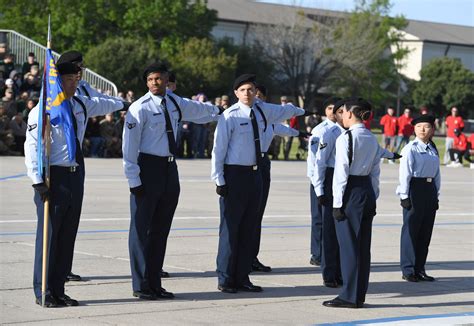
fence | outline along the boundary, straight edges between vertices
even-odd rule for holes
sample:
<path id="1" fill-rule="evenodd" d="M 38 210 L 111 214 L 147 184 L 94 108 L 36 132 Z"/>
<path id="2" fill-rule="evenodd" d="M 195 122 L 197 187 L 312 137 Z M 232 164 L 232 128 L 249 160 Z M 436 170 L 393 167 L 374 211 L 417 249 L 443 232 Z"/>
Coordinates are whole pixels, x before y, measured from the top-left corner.
<path id="1" fill-rule="evenodd" d="M 5 39 L 5 52 L 14 54 L 16 64 L 20 64 L 27 61 L 27 57 L 30 52 L 35 53 L 36 60 L 40 63 L 41 67 L 45 59 L 45 55 L 46 47 L 28 38 L 23 35 L 12 30 L 4 30 L 0 29 L 0 39 Z M 117 96 L 117 88 L 115 84 L 109 80 L 90 70 L 91 69 L 86 69 L 83 73 L 83 79 L 88 82 L 91 86 L 104 92 L 110 93 L 110 95 Z M 53 54 L 56 60 L 59 58 L 60 54 L 53 51 Z"/>

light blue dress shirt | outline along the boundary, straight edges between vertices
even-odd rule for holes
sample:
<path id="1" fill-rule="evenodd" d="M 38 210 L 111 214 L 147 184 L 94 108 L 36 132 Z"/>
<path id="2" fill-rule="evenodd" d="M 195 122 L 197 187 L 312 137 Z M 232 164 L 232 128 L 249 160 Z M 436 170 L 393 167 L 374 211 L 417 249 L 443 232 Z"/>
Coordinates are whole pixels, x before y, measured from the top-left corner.
<path id="1" fill-rule="evenodd" d="M 263 132 L 262 137 L 262 152 L 267 152 L 270 146 L 273 139 L 274 135 L 283 136 L 290 136 L 295 137 L 299 135 L 299 131 L 290 127 L 285 124 L 282 123 L 278 124 L 274 124 L 268 125 L 266 131 Z"/>
<path id="2" fill-rule="evenodd" d="M 315 192 L 318 197 L 324 195 L 324 185 L 326 169 L 329 168 L 334 168 L 335 160 L 335 153 L 336 151 L 335 146 L 337 138 L 345 131 L 338 123 L 334 123 L 331 127 L 326 129 L 321 135 L 319 139 L 318 149 L 316 155 L 314 163 L 314 172 L 311 181 L 315 190 Z"/>
<path id="3" fill-rule="evenodd" d="M 336 141 L 336 151 L 333 182 L 333 208 L 342 208 L 344 192 L 346 188 L 348 179 L 350 175 L 361 176 L 370 176 L 373 188 L 375 193 L 375 197 L 378 198 L 379 193 L 380 158 L 383 151 L 379 145 L 376 138 L 362 123 L 352 125 L 349 129 L 352 133 L 353 141 L 353 154 L 352 163 L 349 167 L 349 159 L 348 155 L 349 143 L 347 131 L 341 134 Z"/>
<path id="4" fill-rule="evenodd" d="M 38 171 L 37 152 L 38 121 L 39 105 L 33 108 L 28 116 L 28 129 L 26 135 L 26 140 L 24 144 L 25 152 L 25 162 L 27 169 L 27 174 L 32 180 L 34 184 L 43 182 L 41 175 Z M 78 163 L 69 161 L 68 149 L 65 135 L 62 126 L 58 125 L 55 126 L 51 125 L 51 144 L 50 165 L 55 166 L 76 166 Z M 82 96 L 77 96 L 84 104 L 87 110 L 87 117 L 99 116 L 122 109 L 123 107 L 123 102 L 115 99 L 107 99 L 95 97 L 89 98 Z M 77 137 L 81 146 L 83 141 L 87 124 L 82 106 L 76 101 L 70 98 L 71 107 L 77 123 Z"/>
<path id="5" fill-rule="evenodd" d="M 140 175 L 140 169 L 137 162 L 139 153 L 144 153 L 162 157 L 172 156 L 169 150 L 168 138 L 166 134 L 166 124 L 163 105 L 161 96 L 156 96 L 149 92 L 143 96 L 131 105 L 125 118 L 125 122 L 123 132 L 123 142 L 122 146 L 124 170 L 129 183 L 130 189 L 141 185 Z M 198 121 L 201 123 L 212 121 L 219 113 L 219 109 L 213 105 L 183 98 L 173 95 L 181 110 L 182 120 L 192 122 Z M 175 139 L 177 134 L 179 117 L 179 112 L 172 102 L 169 98 L 170 94 L 166 93 L 166 106 L 169 113 Z"/>
<path id="6" fill-rule="evenodd" d="M 410 185 L 411 178 L 432 178 L 438 192 L 438 197 L 440 192 L 440 162 L 438 154 L 435 148 L 430 144 L 426 144 L 418 138 L 413 139 L 415 140 L 409 142 L 401 151 L 402 158 L 400 159 L 399 174 L 399 184 L 396 190 L 396 194 L 402 199 L 405 199 L 409 197 Z"/>
<path id="7" fill-rule="evenodd" d="M 251 166 L 256 165 L 256 159 L 254 137 L 250 113 L 252 109 L 239 101 L 226 110 L 219 118 L 214 137 L 214 143 L 211 163 L 212 165 L 211 178 L 218 186 L 225 185 L 224 164 L 234 165 Z M 281 105 L 259 102 L 258 104 L 266 118 L 268 129 L 273 124 L 280 122 L 293 116 L 304 115 L 304 110 L 291 104 Z M 263 148 L 262 141 L 263 131 L 265 127 L 265 122 L 259 111 L 253 107 L 259 130 L 259 136 L 261 148 Z"/>
<path id="8" fill-rule="evenodd" d="M 317 152 L 319 147 L 320 137 L 325 131 L 334 125 L 334 122 L 326 118 L 325 120 L 313 128 L 311 132 L 312 136 L 310 138 L 308 142 L 307 168 L 307 175 L 311 182 L 314 175 L 314 166 Z"/>

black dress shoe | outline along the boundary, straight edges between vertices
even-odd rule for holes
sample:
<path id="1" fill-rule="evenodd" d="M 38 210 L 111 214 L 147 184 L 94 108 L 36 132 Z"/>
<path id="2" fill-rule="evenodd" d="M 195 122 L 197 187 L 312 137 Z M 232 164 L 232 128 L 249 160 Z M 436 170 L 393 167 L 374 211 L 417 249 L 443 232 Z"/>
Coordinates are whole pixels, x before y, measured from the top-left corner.
<path id="1" fill-rule="evenodd" d="M 59 305 L 66 306 L 79 306 L 79 302 L 76 300 L 71 298 L 67 295 L 63 294 L 65 295 L 55 297 Z"/>
<path id="2" fill-rule="evenodd" d="M 319 266 L 321 265 L 321 261 L 315 258 L 317 257 L 313 256 L 312 256 L 310 260 L 310 264 L 315 266 Z"/>
<path id="3" fill-rule="evenodd" d="M 404 275 L 403 274 L 402 279 L 407 281 L 410 282 L 417 282 L 419 281 L 418 277 L 414 274 L 410 274 L 408 275 Z"/>
<path id="4" fill-rule="evenodd" d="M 173 293 L 166 291 L 164 288 L 160 288 L 160 290 L 154 290 L 155 294 L 157 299 L 173 299 L 175 297 Z"/>
<path id="5" fill-rule="evenodd" d="M 426 272 L 418 272 L 420 273 L 416 273 L 418 274 L 416 275 L 420 282 L 421 281 L 426 281 L 431 282 L 435 281 L 435 278 L 426 274 Z"/>
<path id="6" fill-rule="evenodd" d="M 74 274 L 71 272 L 67 275 L 66 282 L 71 281 L 80 281 L 82 280 L 81 276 L 77 275 L 78 274 Z"/>
<path id="7" fill-rule="evenodd" d="M 249 292 L 262 292 L 263 290 L 263 288 L 259 286 L 254 285 L 251 283 L 247 284 L 241 285 L 237 288 L 238 291 Z"/>
<path id="8" fill-rule="evenodd" d="M 331 281 L 323 281 L 323 283 L 325 287 L 334 288 L 338 288 L 340 286 L 338 282 L 335 280 Z"/>
<path id="9" fill-rule="evenodd" d="M 271 272 L 271 267 L 263 265 L 257 258 L 253 261 L 252 266 L 252 271 L 261 272 Z"/>
<path id="10" fill-rule="evenodd" d="M 170 274 L 162 269 L 160 272 L 161 279 L 162 278 L 169 278 L 170 276 Z"/>
<path id="11" fill-rule="evenodd" d="M 218 285 L 218 290 L 224 293 L 237 293 L 237 289 L 234 287 L 229 286 L 225 285 Z"/>
<path id="12" fill-rule="evenodd" d="M 342 308 L 360 308 L 363 307 L 358 305 L 360 304 L 356 304 L 349 302 L 348 302 L 337 297 L 335 299 L 323 302 L 323 305 L 327 307 Z"/>
<path id="13" fill-rule="evenodd" d="M 51 308 L 60 307 L 60 305 L 56 299 L 51 295 L 47 294 L 45 297 L 45 302 L 44 307 L 47 308 Z M 35 303 L 41 306 L 42 306 L 42 297 L 38 297 L 40 298 L 36 298 Z"/>
<path id="14" fill-rule="evenodd" d="M 157 300 L 157 296 L 155 292 L 150 290 L 145 290 L 147 291 L 133 291 L 133 296 L 144 300 Z"/>

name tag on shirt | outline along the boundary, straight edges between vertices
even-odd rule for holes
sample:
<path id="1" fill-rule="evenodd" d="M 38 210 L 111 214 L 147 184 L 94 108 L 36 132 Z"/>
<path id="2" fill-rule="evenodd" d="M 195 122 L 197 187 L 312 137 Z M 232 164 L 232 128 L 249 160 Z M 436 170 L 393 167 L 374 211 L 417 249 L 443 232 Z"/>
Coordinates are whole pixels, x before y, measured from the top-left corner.
<path id="1" fill-rule="evenodd" d="M 240 123 L 241 127 L 242 126 L 250 124 L 247 122 L 245 123 Z"/>
<path id="2" fill-rule="evenodd" d="M 160 113 L 153 113 L 153 116 L 161 115 L 163 113 L 158 112 Z"/>

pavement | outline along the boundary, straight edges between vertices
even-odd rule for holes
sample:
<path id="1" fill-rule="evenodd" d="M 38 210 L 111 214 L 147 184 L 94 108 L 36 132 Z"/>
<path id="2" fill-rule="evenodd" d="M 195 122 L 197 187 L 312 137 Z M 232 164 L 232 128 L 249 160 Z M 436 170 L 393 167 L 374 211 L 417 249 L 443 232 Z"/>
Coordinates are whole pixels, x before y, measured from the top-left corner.
<path id="1" fill-rule="evenodd" d="M 383 164 L 381 176 L 381 194 L 377 203 L 377 215 L 374 220 L 372 246 L 372 264 L 369 289 L 364 309 L 336 309 L 323 307 L 321 302 L 336 297 L 339 290 L 323 287 L 320 268 L 309 264 L 310 225 L 309 202 L 309 184 L 305 162 L 272 162 L 272 185 L 263 224 L 260 260 L 274 269 L 271 273 L 253 273 L 250 280 L 264 288 L 264 292 L 228 294 L 218 292 L 215 272 L 219 222 L 218 199 L 210 180 L 210 160 L 178 160 L 181 185 L 181 195 L 169 238 L 164 268 L 172 277 L 163 281 L 163 287 L 176 294 L 176 299 L 168 301 L 142 301 L 132 297 L 128 247 L 129 207 L 129 192 L 120 159 L 86 159 L 87 176 L 83 211 L 74 255 L 73 272 L 82 276 L 84 281 L 67 283 L 66 293 L 81 302 L 79 307 L 44 309 L 34 303 L 32 280 L 36 218 L 30 179 L 25 174 L 24 158 L 18 157 L 0 157 L 0 324 L 76 325 L 225 324 L 423 324 L 451 324 L 474 323 L 474 170 L 442 168 L 442 193 L 427 264 L 427 272 L 436 278 L 435 282 L 408 283 L 402 280 L 399 267 L 400 233 L 402 222 L 401 210 L 395 191 L 398 181 L 398 165 Z"/>

